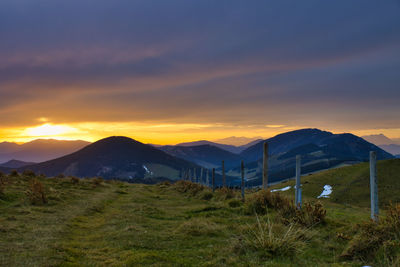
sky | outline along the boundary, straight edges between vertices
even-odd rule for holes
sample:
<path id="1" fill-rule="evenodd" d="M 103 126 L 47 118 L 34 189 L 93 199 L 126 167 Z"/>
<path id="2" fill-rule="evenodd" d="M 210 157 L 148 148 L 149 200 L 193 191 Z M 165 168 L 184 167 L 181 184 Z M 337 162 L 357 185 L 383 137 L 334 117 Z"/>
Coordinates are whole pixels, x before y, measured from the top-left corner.
<path id="1" fill-rule="evenodd" d="M 169 144 L 202 139 L 215 140 L 231 136 L 258 137 L 270 137 L 276 134 L 301 128 L 319 128 L 337 133 L 350 132 L 359 135 L 383 133 L 391 138 L 400 138 L 400 0 L 339 0 L 331 1 L 309 0 L 260 0 L 248 1 L 226 0 L 168 0 L 63 0 L 1 0 L 0 6 L 0 141 L 24 142 L 38 138 L 77 139 L 92 141 L 112 135 L 125 135 L 146 143 Z"/>

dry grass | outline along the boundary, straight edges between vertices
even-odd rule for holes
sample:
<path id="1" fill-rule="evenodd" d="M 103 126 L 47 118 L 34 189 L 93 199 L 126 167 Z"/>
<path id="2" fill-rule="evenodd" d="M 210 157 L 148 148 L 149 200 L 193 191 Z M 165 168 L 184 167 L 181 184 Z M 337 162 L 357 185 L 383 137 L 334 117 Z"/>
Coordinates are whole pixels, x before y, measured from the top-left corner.
<path id="1" fill-rule="evenodd" d="M 304 241 L 308 239 L 307 234 L 307 230 L 298 227 L 294 224 L 284 225 L 278 223 L 274 223 L 267 217 L 266 221 L 262 221 L 256 213 L 256 224 L 250 227 L 241 235 L 235 248 L 237 252 L 246 252 L 250 251 L 257 252 L 261 257 L 270 258 L 278 256 L 285 256 L 292 257 L 302 252 L 304 245 Z"/>
<path id="2" fill-rule="evenodd" d="M 26 194 L 31 204 L 36 205 L 47 204 L 48 202 L 45 192 L 45 189 L 43 185 L 38 179 L 34 178 L 30 180 L 29 188 L 26 192 Z"/>

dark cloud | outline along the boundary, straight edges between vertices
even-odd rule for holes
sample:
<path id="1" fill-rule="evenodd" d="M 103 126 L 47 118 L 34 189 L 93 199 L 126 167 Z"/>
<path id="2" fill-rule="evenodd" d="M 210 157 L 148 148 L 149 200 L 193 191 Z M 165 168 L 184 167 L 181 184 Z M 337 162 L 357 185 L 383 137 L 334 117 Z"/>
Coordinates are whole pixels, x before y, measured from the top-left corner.
<path id="1" fill-rule="evenodd" d="M 227 122 L 241 124 L 326 124 L 331 121 L 347 126 L 367 127 L 374 125 L 393 127 L 400 123 L 395 115 L 400 113 L 397 103 L 400 96 L 398 70 L 400 66 L 400 7 L 397 1 L 360 0 L 322 1 L 313 0 L 301 1 L 188 1 L 130 1 L 51 1 L 5 0 L 0 2 L 0 122 L 4 125 L 26 125 L 35 123 L 38 117 L 48 117 L 58 122 L 101 121 L 124 121 Z"/>

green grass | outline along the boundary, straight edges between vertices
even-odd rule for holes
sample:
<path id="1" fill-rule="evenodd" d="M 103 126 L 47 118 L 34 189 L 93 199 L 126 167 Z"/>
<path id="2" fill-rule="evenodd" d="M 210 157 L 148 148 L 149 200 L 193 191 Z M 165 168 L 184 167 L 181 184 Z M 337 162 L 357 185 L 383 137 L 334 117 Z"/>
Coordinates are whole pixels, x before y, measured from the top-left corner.
<path id="1" fill-rule="evenodd" d="M 314 174 L 301 177 L 303 196 L 308 199 L 316 199 L 322 193 L 324 185 L 332 185 L 333 191 L 329 200 L 321 199 L 325 204 L 331 202 L 345 205 L 356 206 L 363 208 L 370 208 L 369 163 L 362 163 L 355 165 L 333 169 Z M 394 203 L 400 203 L 400 159 L 393 159 L 389 160 L 377 161 L 378 192 L 379 206 L 383 207 L 388 205 L 391 201 Z M 273 186 L 272 189 L 281 188 L 289 185 L 293 188 L 283 193 L 286 195 L 294 195 L 294 187 L 296 181 L 292 180 L 287 182 Z"/>
<path id="2" fill-rule="evenodd" d="M 80 180 L 76 184 L 69 178 L 37 178 L 44 185 L 48 204 L 32 205 L 26 194 L 29 187 L 30 177 L 6 177 L 4 193 L 0 198 L 0 266 L 261 266 L 360 266 L 365 263 L 376 264 L 373 266 L 385 266 L 374 260 L 346 259 L 339 257 L 349 245 L 353 236 L 357 234 L 357 224 L 368 220 L 369 211 L 361 205 L 344 204 L 323 200 L 327 209 L 326 223 L 307 228 L 295 225 L 286 225 L 281 222 L 278 212 L 272 209 L 265 215 L 256 215 L 245 211 L 247 204 L 224 197 L 225 192 L 216 192 L 210 200 L 203 199 L 207 189 L 183 192 L 179 192 L 174 185 L 165 184 L 153 185 L 130 184 L 116 181 L 106 182 L 97 185 L 90 179 Z M 305 183 L 303 191 L 311 197 L 320 191 L 315 184 L 315 192 L 307 192 Z M 234 192 L 233 199 L 240 199 L 240 192 Z M 250 190 L 246 197 L 251 198 Z M 321 173 L 314 177 L 320 179 Z M 258 236 L 260 241 L 254 241 Z"/>

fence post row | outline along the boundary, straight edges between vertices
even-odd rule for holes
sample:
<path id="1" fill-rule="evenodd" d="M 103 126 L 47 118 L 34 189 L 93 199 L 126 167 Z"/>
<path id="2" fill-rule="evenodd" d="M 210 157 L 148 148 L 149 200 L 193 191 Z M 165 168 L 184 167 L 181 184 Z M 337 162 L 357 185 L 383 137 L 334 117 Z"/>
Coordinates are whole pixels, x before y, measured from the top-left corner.
<path id="1" fill-rule="evenodd" d="M 370 151 L 370 188 L 371 208 L 371 219 L 377 222 L 378 220 L 379 211 L 378 202 L 378 197 L 377 178 L 376 161 L 377 157 L 375 151 Z"/>
<path id="2" fill-rule="evenodd" d="M 263 147 L 263 178 L 262 182 L 263 188 L 264 189 L 266 190 L 268 186 L 268 143 L 266 142 L 264 142 Z"/>
<path id="3" fill-rule="evenodd" d="M 297 208 L 300 209 L 301 207 L 301 180 L 300 182 L 301 176 L 301 157 L 302 156 L 298 155 L 296 157 L 296 182 L 295 199 L 295 203 Z"/>

